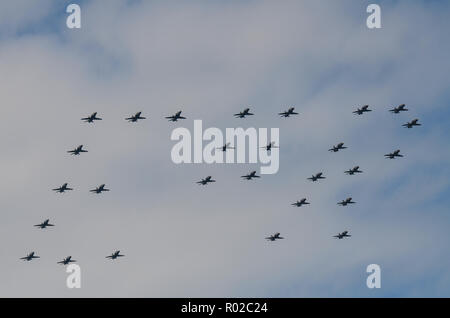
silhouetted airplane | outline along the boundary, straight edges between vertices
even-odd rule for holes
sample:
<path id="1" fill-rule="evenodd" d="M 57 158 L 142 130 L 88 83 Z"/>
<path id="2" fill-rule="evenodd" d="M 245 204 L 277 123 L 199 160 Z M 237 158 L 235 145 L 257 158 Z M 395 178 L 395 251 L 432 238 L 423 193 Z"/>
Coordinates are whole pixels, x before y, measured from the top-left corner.
<path id="1" fill-rule="evenodd" d="M 49 219 L 46 219 L 43 223 L 35 225 L 33 226 L 38 227 L 42 228 L 40 229 L 44 229 L 48 226 L 54 226 L 54 225 L 49 223 Z"/>
<path id="2" fill-rule="evenodd" d="M 318 180 L 319 179 L 325 179 L 325 177 L 321 175 L 324 175 L 322 174 L 324 173 L 321 172 L 317 173 L 318 174 L 312 176 L 312 177 L 306 179 L 313 181 L 314 182 Z"/>
<path id="3" fill-rule="evenodd" d="M 211 176 L 207 176 L 206 178 L 201 180 L 201 181 L 196 182 L 197 184 L 206 185 L 211 182 L 215 182 L 217 181 L 210 179 L 212 178 Z"/>
<path id="4" fill-rule="evenodd" d="M 119 257 L 123 257 L 126 255 L 121 255 L 120 252 L 120 250 L 115 251 L 113 254 L 109 255 L 111 256 L 106 256 L 106 258 L 111 258 L 109 259 L 113 260 Z"/>
<path id="5" fill-rule="evenodd" d="M 61 264 L 66 265 L 72 262 L 76 262 L 76 260 L 72 260 L 71 257 L 72 256 L 69 256 L 65 258 L 61 261 L 57 262 L 57 264 Z"/>
<path id="6" fill-rule="evenodd" d="M 224 152 L 228 149 L 233 149 L 235 148 L 230 146 L 230 142 L 227 143 L 223 146 L 215 149 L 220 149 Z"/>
<path id="7" fill-rule="evenodd" d="M 347 174 L 352 175 L 356 173 L 360 173 L 364 172 L 359 170 L 359 166 L 356 166 L 354 167 L 353 168 L 346 171 L 344 172 Z"/>
<path id="8" fill-rule="evenodd" d="M 336 152 L 337 152 L 342 149 L 346 149 L 348 147 L 345 147 L 343 142 L 340 143 L 335 146 L 332 147 L 334 148 L 329 149 L 329 151 Z"/>
<path id="9" fill-rule="evenodd" d="M 398 114 L 398 113 L 403 111 L 407 111 L 409 110 L 405 108 L 405 104 L 403 104 L 399 105 L 400 106 L 394 108 L 394 109 L 389 110 L 390 112 Z"/>
<path id="10" fill-rule="evenodd" d="M 181 116 L 182 111 L 178 111 L 175 115 L 171 116 L 168 116 L 164 118 L 169 119 L 169 121 L 175 122 L 179 120 L 177 119 L 186 119 L 186 117 Z"/>
<path id="11" fill-rule="evenodd" d="M 96 120 L 102 120 L 102 118 L 96 117 L 97 113 L 98 112 L 95 112 L 93 113 L 88 117 L 80 119 L 84 121 L 86 122 L 91 123 L 92 123 Z"/>
<path id="12" fill-rule="evenodd" d="M 237 118 L 245 118 L 245 116 L 247 116 L 254 115 L 254 114 L 249 112 L 250 110 L 248 107 L 241 112 L 233 115 Z"/>
<path id="13" fill-rule="evenodd" d="M 353 204 L 357 202 L 353 202 L 351 197 L 348 197 L 350 198 L 346 198 L 345 200 L 341 200 L 343 201 L 336 203 L 339 205 L 345 206 L 349 204 Z"/>
<path id="14" fill-rule="evenodd" d="M 135 115 L 128 118 L 125 118 L 125 120 L 128 120 L 130 122 L 136 122 L 140 119 L 146 119 L 146 117 L 142 117 L 141 114 L 143 112 L 137 112 Z"/>
<path id="15" fill-rule="evenodd" d="M 270 241 L 274 241 L 278 239 L 284 239 L 284 237 L 282 237 L 281 238 L 280 233 L 276 233 L 273 235 L 269 235 L 271 236 L 264 238 Z"/>
<path id="16" fill-rule="evenodd" d="M 293 206 L 300 207 L 303 205 L 306 205 L 311 204 L 305 201 L 308 199 L 304 198 L 299 201 L 294 202 L 296 203 L 292 203 Z"/>
<path id="17" fill-rule="evenodd" d="M 383 155 L 387 158 L 391 159 L 395 159 L 395 157 L 403 157 L 403 155 L 399 154 L 400 152 L 400 150 L 395 150 L 394 152 L 387 154 Z"/>
<path id="18" fill-rule="evenodd" d="M 402 125 L 403 127 L 412 128 L 414 126 L 420 126 L 422 125 L 418 123 L 418 119 L 416 119 L 412 120 L 412 121 Z"/>
<path id="19" fill-rule="evenodd" d="M 271 151 L 272 148 L 280 148 L 277 146 L 275 146 L 275 142 L 271 142 L 266 146 L 265 146 L 259 148 L 264 148 L 268 151 Z"/>
<path id="20" fill-rule="evenodd" d="M 370 105 L 365 105 L 363 106 L 360 108 L 359 108 L 355 111 L 352 112 L 355 114 L 361 115 L 365 112 L 368 112 L 373 111 L 368 108 L 369 106 Z"/>
<path id="21" fill-rule="evenodd" d="M 40 258 L 40 257 L 35 255 L 35 252 L 32 252 L 30 253 L 26 256 L 19 259 L 23 260 L 30 261 L 36 258 Z"/>
<path id="22" fill-rule="evenodd" d="M 99 194 L 103 192 L 104 191 L 110 191 L 110 190 L 105 188 L 105 184 L 103 184 L 101 185 L 95 189 L 89 191 L 91 192 Z"/>
<path id="23" fill-rule="evenodd" d="M 67 152 L 72 154 L 73 155 L 79 155 L 80 153 L 89 152 L 86 150 L 81 149 L 83 148 L 83 145 L 81 145 L 79 146 L 73 150 L 67 151 Z"/>
<path id="24" fill-rule="evenodd" d="M 61 187 L 53 189 L 51 190 L 54 191 L 61 193 L 64 193 L 66 191 L 70 191 L 74 189 L 68 187 L 68 183 L 64 183 Z"/>
<path id="25" fill-rule="evenodd" d="M 294 112 L 294 107 L 292 107 L 287 110 L 287 111 L 279 113 L 280 116 L 283 117 L 290 117 L 290 115 L 298 115 L 298 113 L 296 112 Z"/>
<path id="26" fill-rule="evenodd" d="M 345 231 L 341 233 L 336 234 L 338 235 L 332 236 L 339 239 L 342 239 L 346 237 L 350 237 L 352 236 L 348 234 L 348 231 Z"/>
<path id="27" fill-rule="evenodd" d="M 248 180 L 252 180 L 252 178 L 259 178 L 261 177 L 256 175 L 256 171 L 252 171 L 252 172 L 246 175 L 240 177 L 243 178 L 244 178 Z"/>

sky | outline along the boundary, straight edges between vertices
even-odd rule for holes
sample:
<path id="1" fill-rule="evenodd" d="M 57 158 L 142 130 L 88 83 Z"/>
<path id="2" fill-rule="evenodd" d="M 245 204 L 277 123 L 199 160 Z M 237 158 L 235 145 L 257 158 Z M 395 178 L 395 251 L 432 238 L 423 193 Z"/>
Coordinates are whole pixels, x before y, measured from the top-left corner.
<path id="1" fill-rule="evenodd" d="M 450 297 L 450 214 L 450 163 L 449 54 L 450 4 L 444 1 L 380 1 L 382 29 L 367 29 L 366 22 L 368 1 L 107 1 L 81 1 L 81 29 L 67 29 L 65 8 L 71 1 L 18 1 L 0 3 L 0 132 L 1 136 L 0 229 L 0 297 Z M 174 127 L 193 129 L 193 120 L 201 118 L 204 127 L 233 128 L 280 128 L 280 171 L 248 183 L 239 176 L 260 168 L 258 164 L 174 164 L 169 156 L 175 143 L 169 139 Z M 70 254 L 81 267 L 81 289 L 67 289 L 65 268 L 55 263 Z M 366 266 L 377 263 L 381 269 L 381 289 L 370 289 L 366 285 Z M 174 124 L 163 118 L 181 109 L 188 119 Z M 50 190 L 68 181 L 75 191 L 59 195 Z M 300 115 L 282 119 L 276 114 L 293 105 Z M 96 111 L 103 120 L 92 124 L 83 123 L 80 119 Z M 83 143 L 89 152 L 76 157 L 65 152 Z M 232 116 L 248 106 L 256 115 L 242 120 Z M 147 119 L 133 124 L 123 120 L 139 110 Z M 97 196 L 87 191 L 103 183 L 112 191 Z M 57 226 L 43 231 L 32 226 L 48 218 Z M 387 161 L 383 155 L 400 148 L 404 158 Z M 351 111 L 368 103 L 373 111 L 358 117 Z M 218 182 L 204 187 L 194 183 L 210 174 Z M 410 111 L 395 115 L 387 111 L 403 102 Z M 117 249 L 127 256 L 113 262 L 104 257 Z M 344 171 L 358 164 L 365 173 L 348 177 Z M 18 259 L 34 250 L 41 258 L 27 263 Z M 340 207 L 336 203 L 350 195 L 357 203 L 349 207 Z M 349 148 L 334 154 L 326 150 L 341 141 Z M 286 239 L 270 243 L 263 238 L 278 231 Z M 313 183 L 306 178 L 321 170 L 327 179 Z M 297 209 L 290 204 L 306 196 L 311 204 Z M 417 117 L 422 126 L 409 129 L 400 126 Z M 337 241 L 332 236 L 347 229 L 353 237 Z"/>

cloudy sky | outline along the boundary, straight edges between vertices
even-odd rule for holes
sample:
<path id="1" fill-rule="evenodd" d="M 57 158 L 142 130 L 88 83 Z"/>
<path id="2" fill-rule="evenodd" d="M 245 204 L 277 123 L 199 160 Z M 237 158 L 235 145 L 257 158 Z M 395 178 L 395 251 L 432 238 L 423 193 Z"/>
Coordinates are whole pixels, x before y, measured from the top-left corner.
<path id="1" fill-rule="evenodd" d="M 0 297 L 336 297 L 341 296 L 382 297 L 450 296 L 450 187 L 450 166 L 449 53 L 450 5 L 445 1 L 379 1 L 382 11 L 382 29 L 371 30 L 366 27 L 368 1 L 81 1 L 82 29 L 71 30 L 66 27 L 68 1 L 18 1 L 0 3 L 0 122 L 1 144 Z M 202 119 L 204 127 L 232 128 L 237 127 L 280 128 L 280 172 L 248 183 L 238 177 L 260 167 L 257 164 L 174 164 L 169 156 L 174 143 L 169 136 L 175 127 L 193 128 L 193 119 Z M 55 263 L 70 254 L 77 260 L 82 272 L 82 289 L 67 289 L 65 268 Z M 381 265 L 381 289 L 366 288 L 366 266 L 373 263 Z M 171 124 L 163 118 L 181 109 L 189 119 Z M 249 106 L 256 115 L 243 121 L 231 115 Z M 148 119 L 132 125 L 123 119 L 141 110 Z M 76 190 L 63 195 L 50 191 L 66 181 Z M 90 125 L 79 121 L 96 110 L 103 121 Z M 276 114 L 294 105 L 300 116 L 283 119 Z M 90 153 L 75 157 L 65 152 L 82 143 Z M 98 196 L 87 191 L 104 182 L 112 191 Z M 382 155 L 399 148 L 406 157 L 387 161 Z M 353 109 L 368 103 L 373 111 L 363 116 L 354 116 Z M 218 181 L 204 188 L 194 182 L 210 174 Z M 47 218 L 57 226 L 44 231 L 32 227 Z M 315 184 L 305 179 L 320 170 L 328 178 Z M 400 125 L 417 117 L 423 126 L 407 130 Z M 342 172 L 358 164 L 365 173 L 348 177 Z M 286 240 L 268 243 L 263 237 L 279 231 Z M 126 257 L 113 262 L 104 257 L 119 248 Z M 397 115 L 387 110 L 405 102 L 410 111 Z M 326 151 L 341 140 L 349 148 L 336 154 Z M 42 258 L 28 263 L 18 260 L 33 250 Z M 335 204 L 350 195 L 358 204 L 343 208 Z M 296 208 L 289 204 L 306 196 L 312 205 Z M 334 240 L 332 236 L 347 229 L 353 236 L 345 240 Z"/>

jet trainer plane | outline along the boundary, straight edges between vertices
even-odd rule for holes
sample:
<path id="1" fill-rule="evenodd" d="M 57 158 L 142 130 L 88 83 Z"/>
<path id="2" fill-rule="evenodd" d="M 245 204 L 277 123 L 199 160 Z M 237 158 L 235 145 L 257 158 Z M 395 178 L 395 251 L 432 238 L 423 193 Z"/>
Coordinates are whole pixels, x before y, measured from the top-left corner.
<path id="1" fill-rule="evenodd" d="M 48 226 L 54 226 L 54 225 L 49 223 L 49 219 L 46 219 L 43 223 L 35 225 L 33 226 L 38 227 L 40 227 L 38 228 L 44 229 Z"/>
<path id="2" fill-rule="evenodd" d="M 395 159 L 395 157 L 402 157 L 404 156 L 400 154 L 400 150 L 395 150 L 394 152 L 387 154 L 383 155 L 387 158 L 391 159 Z"/>
<path id="3" fill-rule="evenodd" d="M 393 113 L 397 114 L 403 111 L 409 111 L 407 110 L 409 109 L 405 108 L 405 104 L 402 104 L 390 110 L 389 111 Z"/>
<path id="4" fill-rule="evenodd" d="M 406 122 L 408 123 L 402 125 L 403 127 L 407 127 L 409 129 L 414 127 L 412 126 L 420 126 L 422 125 L 418 123 L 418 119 L 415 119 L 410 122 Z"/>
<path id="5" fill-rule="evenodd" d="M 282 237 L 281 238 L 280 233 L 276 233 L 273 235 L 269 235 L 271 236 L 264 238 L 270 241 L 276 241 L 278 239 L 284 239 L 284 237 Z"/>
<path id="6" fill-rule="evenodd" d="M 68 183 L 64 183 L 61 187 L 53 189 L 51 190 L 54 191 L 55 191 L 59 193 L 64 193 L 65 191 L 69 191 L 73 190 L 73 188 L 69 188 L 68 185 Z"/>
<path id="7" fill-rule="evenodd" d="M 252 180 L 252 178 L 260 178 L 260 176 L 256 175 L 256 171 L 252 171 L 252 172 L 246 175 L 240 177 L 243 178 L 244 178 L 248 180 Z"/>
<path id="8" fill-rule="evenodd" d="M 97 120 L 102 120 L 102 118 L 97 117 L 97 112 L 95 112 L 90 115 L 90 116 L 80 119 L 88 123 L 92 123 Z"/>
<path id="9" fill-rule="evenodd" d="M 366 112 L 368 112 L 373 111 L 368 108 L 369 106 L 370 105 L 365 105 L 360 108 L 357 108 L 357 110 L 352 112 L 355 114 L 360 115 L 361 115 Z"/>
<path id="10" fill-rule="evenodd" d="M 336 234 L 338 235 L 332 236 L 339 239 L 342 239 L 346 237 L 350 237 L 352 236 L 348 234 L 348 231 L 345 231 L 341 233 Z"/>
<path id="11" fill-rule="evenodd" d="M 37 258 L 41 258 L 39 256 L 35 255 L 35 252 L 32 252 L 30 253 L 26 256 L 19 259 L 23 260 L 30 261 Z"/>
<path id="12" fill-rule="evenodd" d="M 248 107 L 241 112 L 233 115 L 237 118 L 245 118 L 247 116 L 255 115 L 252 113 L 250 113 L 250 109 Z"/>
<path id="13" fill-rule="evenodd" d="M 124 119 L 130 122 L 136 122 L 140 119 L 146 119 L 146 117 L 143 117 L 141 116 L 142 112 L 137 112 L 135 115 Z"/>
<path id="14" fill-rule="evenodd" d="M 282 117 L 290 117 L 290 115 L 298 115 L 298 113 L 296 112 L 294 112 L 294 107 L 292 107 L 287 110 L 287 111 L 279 113 L 278 115 L 280 115 Z"/>
<path id="15" fill-rule="evenodd" d="M 110 190 L 105 188 L 105 184 L 103 184 L 101 185 L 95 189 L 89 191 L 91 192 L 99 194 L 103 192 L 104 191 L 110 191 Z"/>
<path id="16" fill-rule="evenodd" d="M 359 166 L 356 166 L 344 172 L 349 175 L 354 175 L 356 173 L 361 173 L 364 171 L 359 170 Z"/>
<path id="17" fill-rule="evenodd" d="M 66 265 L 72 262 L 76 262 L 76 260 L 72 260 L 72 256 L 69 256 L 65 258 L 61 261 L 57 262 L 57 264 L 61 264 Z"/>
<path id="18" fill-rule="evenodd" d="M 348 198 L 344 199 L 346 200 L 341 200 L 343 201 L 336 203 L 339 205 L 345 206 L 349 204 L 353 204 L 357 203 L 351 200 L 353 199 L 350 197 Z"/>
<path id="19" fill-rule="evenodd" d="M 306 201 L 308 199 L 304 198 L 299 201 L 295 201 L 297 202 L 290 204 L 297 207 L 301 207 L 303 205 L 309 205 L 310 203 Z"/>
<path id="20" fill-rule="evenodd" d="M 88 152 L 87 150 L 83 150 L 83 145 L 79 145 L 78 147 L 73 150 L 67 151 L 69 153 L 73 155 L 80 155 L 78 154 Z"/>
<path id="21" fill-rule="evenodd" d="M 328 150 L 334 152 L 338 152 L 340 150 L 348 148 L 346 147 L 345 147 L 343 142 L 340 143 L 339 143 L 335 146 L 334 146 L 330 149 Z"/>
<path id="22" fill-rule="evenodd" d="M 181 116 L 182 111 L 178 111 L 175 115 L 171 116 L 168 116 L 164 118 L 169 119 L 169 121 L 175 122 L 179 120 L 180 119 L 186 119 L 186 117 Z"/>
<path id="23" fill-rule="evenodd" d="M 209 183 L 216 182 L 214 179 L 213 181 L 211 176 L 207 176 L 207 177 L 203 179 L 200 181 L 196 182 L 197 184 L 206 185 Z"/>
<path id="24" fill-rule="evenodd" d="M 124 257 L 125 255 L 120 254 L 120 250 L 118 250 L 116 251 L 110 255 L 105 257 L 108 258 L 112 260 L 113 260 L 119 257 Z"/>
<path id="25" fill-rule="evenodd" d="M 271 151 L 272 148 L 280 148 L 277 146 L 275 146 L 275 142 L 273 141 L 271 142 L 266 146 L 260 147 L 261 148 L 265 148 L 266 150 L 267 151 Z"/>
<path id="26" fill-rule="evenodd" d="M 306 179 L 310 180 L 314 182 L 318 180 L 319 179 L 325 179 L 325 177 L 324 177 L 322 172 L 321 172 L 317 173 L 318 174 L 312 176 L 312 177 Z"/>
<path id="27" fill-rule="evenodd" d="M 217 149 L 219 149 L 223 151 L 224 152 L 226 152 L 227 149 L 235 149 L 235 148 L 230 146 L 231 143 L 229 142 L 224 145 L 224 146 L 216 148 Z"/>

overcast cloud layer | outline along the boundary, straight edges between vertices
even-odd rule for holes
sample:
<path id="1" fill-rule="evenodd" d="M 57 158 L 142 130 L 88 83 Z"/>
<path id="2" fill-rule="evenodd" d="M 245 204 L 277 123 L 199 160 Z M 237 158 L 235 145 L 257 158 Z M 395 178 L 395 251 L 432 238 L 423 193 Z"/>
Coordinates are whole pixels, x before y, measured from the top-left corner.
<path id="1" fill-rule="evenodd" d="M 370 30 L 365 26 L 367 1 L 172 1 L 168 3 L 144 1 L 82 1 L 82 29 L 70 30 L 65 27 L 65 5 L 56 1 L 16 1 L 0 3 L 0 131 L 2 144 L 0 195 L 2 218 L 0 225 L 0 296 L 81 297 L 225 297 L 450 296 L 449 136 L 450 8 L 445 1 L 382 1 L 382 29 Z M 239 178 L 260 165 L 175 165 L 170 159 L 172 129 L 179 126 L 193 129 L 193 119 L 203 119 L 203 127 L 280 127 L 280 172 L 249 183 Z M 65 285 L 67 274 L 56 262 L 71 254 L 82 268 L 82 289 L 70 290 Z M 370 290 L 366 287 L 366 265 L 378 263 L 382 270 L 382 289 Z M 171 124 L 163 118 L 182 109 L 188 120 Z M 256 115 L 242 121 L 231 116 L 249 105 Z M 141 110 L 148 119 L 131 125 L 123 119 Z M 76 191 L 58 195 L 50 190 L 67 181 Z M 96 110 L 104 120 L 91 125 L 79 121 Z M 74 158 L 65 152 L 83 143 L 89 153 Z M 276 114 L 294 105 L 301 115 L 285 119 Z M 87 191 L 105 182 L 112 192 L 96 196 Z M 406 157 L 396 160 L 384 160 L 384 154 L 400 148 Z M 367 103 L 374 111 L 363 116 L 354 116 L 352 110 Z M 127 256 L 112 263 L 104 257 L 118 248 Z M 45 231 L 32 227 L 48 217 L 56 226 Z M 387 110 L 405 102 L 410 111 L 395 116 Z M 314 184 L 305 179 L 322 170 L 328 179 Z M 206 187 L 197 186 L 195 182 L 211 174 L 217 182 Z M 405 130 L 401 124 L 418 117 L 423 126 Z M 312 205 L 295 209 L 289 204 L 306 196 Z M 349 177 L 342 172 L 358 164 L 365 173 Z M 342 208 L 335 203 L 351 195 L 358 204 Z M 287 239 L 268 243 L 263 237 L 278 231 Z M 18 259 L 33 250 L 42 258 L 28 263 Z M 341 141 L 350 148 L 333 154 L 326 150 Z M 352 238 L 338 241 L 331 236 L 348 229 Z"/>

